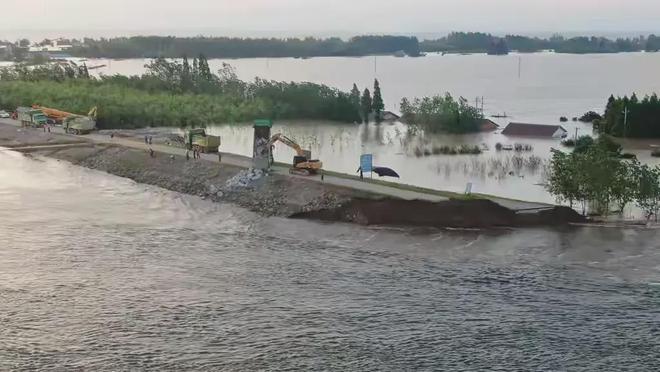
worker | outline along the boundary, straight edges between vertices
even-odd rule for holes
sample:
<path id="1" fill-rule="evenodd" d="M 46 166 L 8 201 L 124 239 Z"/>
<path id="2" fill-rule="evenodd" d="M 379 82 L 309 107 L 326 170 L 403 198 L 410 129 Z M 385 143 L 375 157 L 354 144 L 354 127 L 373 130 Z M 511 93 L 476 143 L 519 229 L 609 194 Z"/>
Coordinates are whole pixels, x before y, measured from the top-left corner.
<path id="1" fill-rule="evenodd" d="M 190 150 L 186 150 L 185 157 L 186 155 L 186 159 L 188 162 L 190 158 L 189 151 Z"/>
<path id="2" fill-rule="evenodd" d="M 46 129 L 47 125 L 44 125 L 43 128 L 44 134 L 46 131 Z"/>
<path id="3" fill-rule="evenodd" d="M 50 125 L 47 125 L 47 130 L 49 134 L 51 131 Z"/>
<path id="4" fill-rule="evenodd" d="M 144 139 L 145 144 L 148 144 L 148 135 L 147 137 L 145 134 Z"/>
<path id="5" fill-rule="evenodd" d="M 148 141 L 149 145 L 153 144 L 152 143 L 152 136 L 149 136 Z"/>
<path id="6" fill-rule="evenodd" d="M 324 172 L 325 171 L 321 170 L 321 180 L 324 181 Z"/>
<path id="7" fill-rule="evenodd" d="M 218 158 L 220 164 L 222 161 L 222 155 L 219 151 L 218 154 Z"/>

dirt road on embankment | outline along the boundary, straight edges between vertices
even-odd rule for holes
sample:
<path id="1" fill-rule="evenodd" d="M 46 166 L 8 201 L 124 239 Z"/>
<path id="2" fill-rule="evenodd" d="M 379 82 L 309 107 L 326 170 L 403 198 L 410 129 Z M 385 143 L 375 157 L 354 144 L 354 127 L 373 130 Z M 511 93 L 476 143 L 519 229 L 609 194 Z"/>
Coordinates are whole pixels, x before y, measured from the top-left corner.
<path id="1" fill-rule="evenodd" d="M 169 190 L 195 195 L 215 201 L 231 202 L 266 216 L 280 216 L 368 224 L 474 228 L 563 225 L 569 222 L 582 222 L 582 218 L 568 209 L 500 199 L 450 200 L 447 196 L 392 184 L 363 182 L 347 176 L 327 174 L 324 178 L 289 176 L 287 167 L 277 166 L 269 174 L 249 169 L 251 163 L 249 158 L 231 154 L 222 154 L 222 163 L 216 154 L 205 154 L 200 160 L 186 159 L 184 149 L 162 144 L 147 145 L 132 138 L 124 138 L 95 133 L 87 136 L 64 135 L 59 128 L 53 128 L 52 134 L 39 129 L 26 129 L 18 127 L 16 122 L 2 119 L 0 123 L 0 147 L 12 148 L 22 152 L 68 161 L 74 164 L 128 178 L 138 182 L 158 186 Z M 155 151 L 154 156 L 150 156 L 149 147 Z"/>

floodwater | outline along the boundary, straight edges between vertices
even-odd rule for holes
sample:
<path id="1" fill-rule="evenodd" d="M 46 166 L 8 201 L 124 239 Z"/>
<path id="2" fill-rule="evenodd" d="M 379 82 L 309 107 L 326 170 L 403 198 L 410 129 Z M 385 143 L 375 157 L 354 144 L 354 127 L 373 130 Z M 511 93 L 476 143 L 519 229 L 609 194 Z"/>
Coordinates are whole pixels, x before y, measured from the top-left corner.
<path id="1" fill-rule="evenodd" d="M 372 88 L 374 77 L 380 80 L 387 109 L 396 111 L 402 97 L 423 97 L 448 92 L 455 96 L 462 96 L 472 102 L 478 97 L 484 99 L 484 110 L 487 115 L 507 113 L 511 117 L 500 122 L 517 121 L 544 124 L 558 124 L 559 116 L 576 117 L 590 110 L 603 111 L 610 94 L 623 95 L 635 92 L 640 96 L 660 91 L 660 76 L 655 72 L 660 64 L 660 53 L 629 53 L 594 55 L 579 55 L 544 53 L 512 54 L 507 56 L 469 55 L 443 55 L 433 54 L 419 58 L 373 57 L 352 58 L 342 57 L 302 59 L 285 58 L 275 59 L 258 58 L 254 59 L 214 60 L 208 61 L 212 70 L 220 69 L 223 63 L 228 63 L 234 67 L 239 79 L 251 80 L 257 77 L 282 81 L 307 81 L 324 84 L 347 91 L 356 83 L 361 89 Z M 108 75 L 117 74 L 131 75 L 144 73 L 145 59 L 116 60 L 89 60 L 88 66 L 107 65 L 95 71 Z"/>
<path id="2" fill-rule="evenodd" d="M 503 119 L 491 118 L 504 127 L 511 121 L 545 124 L 559 124 L 559 116 L 576 117 L 590 110 L 602 112 L 609 94 L 622 95 L 636 92 L 640 96 L 660 91 L 660 75 L 654 73 L 660 63 L 660 53 L 629 53 L 598 55 L 571 55 L 547 53 L 501 55 L 431 55 L 421 58 L 373 57 L 356 58 L 264 59 L 211 60 L 211 69 L 220 69 L 224 62 L 232 64 L 240 78 L 250 80 L 256 77 L 288 81 L 309 81 L 349 90 L 354 82 L 363 88 L 371 85 L 375 76 L 380 80 L 387 109 L 396 111 L 402 97 L 419 97 L 449 92 L 455 96 L 463 96 L 472 102 L 483 99 L 484 114 L 488 115 L 505 113 L 511 117 Z M 364 153 L 374 153 L 376 165 L 394 168 L 403 178 L 397 182 L 462 193 L 471 182 L 473 192 L 484 193 L 530 201 L 553 202 L 554 198 L 543 189 L 543 165 L 549 160 L 551 148 L 560 148 L 560 140 L 504 137 L 497 132 L 460 136 L 447 135 L 413 139 L 406 136 L 406 127 L 400 124 L 375 126 L 338 125 L 334 123 L 301 123 L 279 122 L 275 129 L 299 141 L 324 163 L 329 170 L 354 174 L 359 166 L 359 156 Z M 221 124 L 210 131 L 222 135 L 224 151 L 251 155 L 251 128 Z M 485 145 L 491 150 L 480 156 L 415 156 L 415 149 L 423 150 L 434 146 L 458 144 Z M 107 65 L 95 71 L 105 74 L 141 74 L 148 60 L 87 60 L 89 66 Z M 650 157 L 650 143 L 630 142 L 625 150 L 637 154 L 643 162 L 658 163 Z M 509 152 L 497 153 L 493 150 L 498 142 L 507 145 L 518 143 L 532 145 L 534 151 L 517 155 Z M 570 122 L 562 124 L 571 136 L 592 134 L 591 125 Z M 293 154 L 287 149 L 277 149 L 276 159 L 290 163 Z"/>
<path id="3" fill-rule="evenodd" d="M 216 204 L 49 159 L 33 159 L 2 150 L 0 162 L 0 370 L 339 370 L 344 371 L 459 370 L 497 370 L 648 371 L 660 369 L 660 251 L 658 230 L 583 229 L 561 231 L 551 230 L 449 231 L 370 228 L 261 217 L 232 205 Z"/>

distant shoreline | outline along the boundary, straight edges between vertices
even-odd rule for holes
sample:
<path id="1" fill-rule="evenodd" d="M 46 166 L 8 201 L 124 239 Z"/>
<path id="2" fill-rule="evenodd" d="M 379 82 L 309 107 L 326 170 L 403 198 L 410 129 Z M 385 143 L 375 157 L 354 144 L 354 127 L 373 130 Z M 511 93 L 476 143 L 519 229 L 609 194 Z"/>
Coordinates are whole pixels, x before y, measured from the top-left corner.
<path id="1" fill-rule="evenodd" d="M 356 36 L 345 40 L 339 37 L 319 38 L 257 38 L 211 37 L 140 36 L 93 39 L 89 38 L 77 39 L 64 38 L 38 41 L 24 39 L 14 42 L 0 41 L 0 60 L 25 60 L 38 55 L 54 56 L 64 54 L 72 57 L 121 59 L 138 58 L 177 58 L 202 54 L 209 58 L 301 58 L 324 57 L 360 57 L 378 55 L 386 55 L 419 57 L 427 53 L 452 53 L 506 55 L 513 51 L 521 53 L 531 53 L 551 50 L 563 54 L 605 54 L 627 52 L 660 52 L 660 37 L 653 35 L 613 39 L 593 36 L 571 37 L 554 36 L 549 38 L 530 37 L 518 35 L 497 36 L 485 33 L 454 32 L 440 38 L 420 40 L 415 36 L 371 35 Z"/>

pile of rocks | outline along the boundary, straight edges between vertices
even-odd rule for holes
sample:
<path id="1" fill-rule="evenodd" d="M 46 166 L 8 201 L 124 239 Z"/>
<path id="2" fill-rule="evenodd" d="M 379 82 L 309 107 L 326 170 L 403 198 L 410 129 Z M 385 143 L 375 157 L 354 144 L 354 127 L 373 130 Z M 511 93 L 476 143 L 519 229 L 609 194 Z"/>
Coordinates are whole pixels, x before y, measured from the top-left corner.
<path id="1" fill-rule="evenodd" d="M 250 187 L 254 181 L 261 179 L 265 174 L 265 172 L 259 169 L 249 169 L 240 172 L 230 179 L 225 183 L 225 189 L 233 190 Z"/>
<path id="2" fill-rule="evenodd" d="M 341 198 L 335 193 L 325 192 L 321 197 L 314 199 L 307 204 L 302 207 L 302 212 L 310 212 L 314 211 L 334 209 L 340 207 L 345 200 Z"/>

